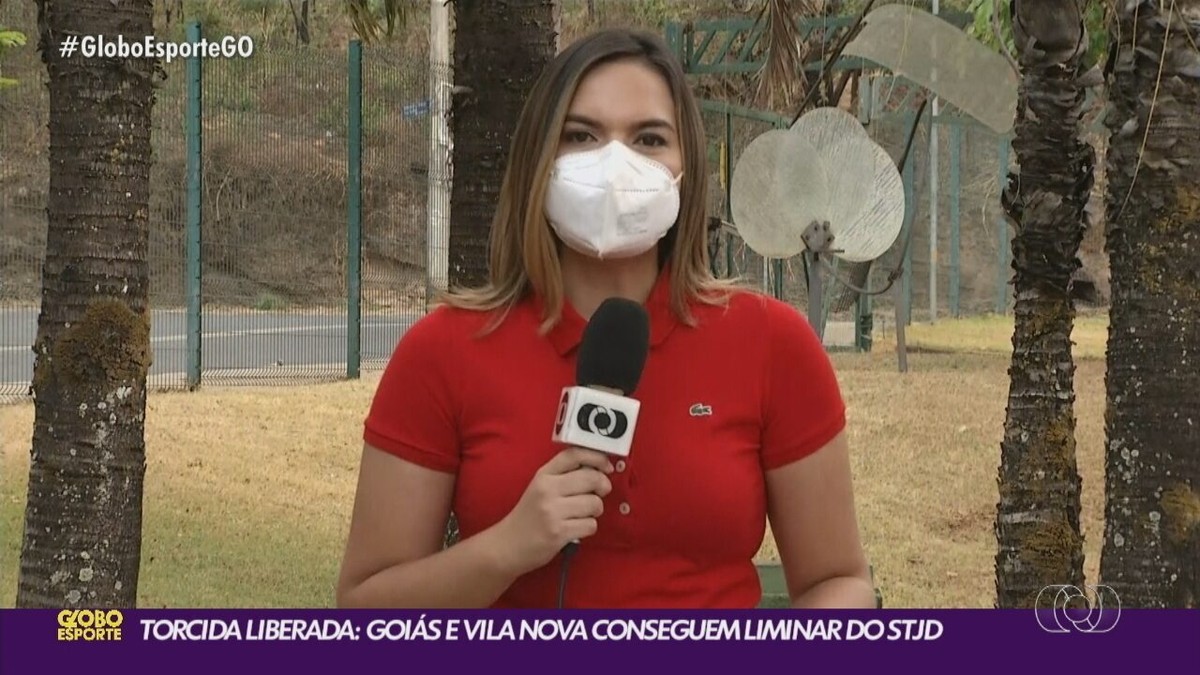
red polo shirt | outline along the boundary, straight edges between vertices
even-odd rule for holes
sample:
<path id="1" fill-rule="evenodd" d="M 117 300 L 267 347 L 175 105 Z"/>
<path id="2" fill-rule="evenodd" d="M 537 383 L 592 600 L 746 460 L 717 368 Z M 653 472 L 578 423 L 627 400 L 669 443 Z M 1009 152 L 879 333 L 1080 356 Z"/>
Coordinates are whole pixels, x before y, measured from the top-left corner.
<path id="1" fill-rule="evenodd" d="M 693 304 L 697 327 L 679 323 L 669 309 L 668 275 L 663 273 L 646 304 L 651 322 L 651 350 L 635 396 L 642 404 L 629 458 L 618 461 L 597 534 L 584 540 L 571 564 L 565 604 L 571 607 L 752 608 L 761 600 L 761 590 L 753 560 L 765 534 L 764 471 L 799 460 L 828 443 L 845 425 L 845 409 L 832 366 L 814 331 L 796 309 L 753 292 L 736 293 L 726 308 Z M 463 539 L 494 525 L 515 506 L 536 470 L 563 448 L 549 441 L 562 387 L 574 384 L 576 349 L 586 322 L 567 302 L 561 322 L 546 336 L 539 336 L 540 304 L 534 297 L 519 304 L 492 334 L 477 336 L 487 320 L 484 314 L 443 307 L 430 312 L 403 336 L 381 380 L 366 421 L 364 439 L 376 447 L 424 467 L 458 474 L 453 502 Z M 560 561 L 555 561 L 518 579 L 498 601 L 496 607 L 555 607 Z"/>

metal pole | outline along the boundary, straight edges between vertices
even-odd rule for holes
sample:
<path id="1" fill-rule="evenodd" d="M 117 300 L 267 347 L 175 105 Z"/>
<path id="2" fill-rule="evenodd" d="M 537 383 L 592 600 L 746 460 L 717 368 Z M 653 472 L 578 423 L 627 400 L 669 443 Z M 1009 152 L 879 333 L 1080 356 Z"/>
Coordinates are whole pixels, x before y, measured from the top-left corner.
<path id="1" fill-rule="evenodd" d="M 186 63 L 187 82 L 186 121 L 186 183 L 185 270 L 186 320 L 186 385 L 193 390 L 200 386 L 202 371 L 202 190 L 202 59 L 198 56 L 190 56 Z M 193 44 L 201 41 L 201 26 L 197 20 L 187 25 L 187 40 Z"/>
<path id="2" fill-rule="evenodd" d="M 929 292 L 930 322 L 937 322 L 938 288 L 937 278 L 938 272 L 939 161 L 939 136 L 938 131 L 940 107 L 940 101 L 935 92 L 931 106 L 930 142 L 930 200 L 929 261 Z M 936 16 L 940 14 L 939 0 L 932 0 L 932 13 Z M 937 67 L 932 70 L 932 81 L 937 85 Z M 936 37 L 933 51 L 937 53 Z"/>
<path id="3" fill-rule="evenodd" d="M 915 153 L 906 153 L 902 171 L 902 176 L 906 201 L 904 230 L 915 228 L 916 199 L 915 188 Z M 912 247 L 906 246 L 904 250 L 903 265 L 900 288 L 905 300 L 905 303 L 897 303 L 896 307 L 898 312 L 902 312 L 897 318 L 898 323 L 902 323 L 907 326 L 911 323 L 912 286 L 913 281 L 912 262 Z M 906 125 L 914 124 L 911 116 L 905 115 Z"/>
<path id="4" fill-rule="evenodd" d="M 894 286 L 895 301 L 896 346 L 899 373 L 908 373 L 906 330 L 910 317 L 911 283 L 911 247 L 906 244 L 901 262 L 901 283 Z M 910 231 L 915 225 L 915 186 L 914 176 L 915 154 L 905 149 L 902 175 L 905 198 L 904 220 L 901 237 L 911 237 Z M 905 127 L 910 129 L 910 141 L 915 138 L 916 126 L 920 121 L 919 115 L 925 110 L 923 105 L 916 115 L 905 114 Z"/>
<path id="5" fill-rule="evenodd" d="M 1002 213 L 999 219 L 998 226 L 999 238 L 997 290 L 995 304 L 995 312 L 1001 315 L 1006 314 L 1008 303 L 1008 285 L 1010 276 L 1009 263 L 1010 244 L 1007 217 Z M 998 145 L 1000 190 L 1006 189 L 1008 177 L 1008 170 L 1010 147 L 1010 140 L 1006 137 L 1001 137 Z"/>
<path id="6" fill-rule="evenodd" d="M 804 251 L 807 272 L 808 300 L 808 314 L 809 322 L 823 344 L 824 338 L 824 323 L 822 278 L 819 267 L 819 253 Z"/>
<path id="7" fill-rule="evenodd" d="M 446 290 L 448 286 L 449 217 L 451 182 L 451 133 L 448 122 L 451 105 L 450 91 L 452 87 L 449 8 L 446 0 L 430 0 L 430 46 L 429 67 L 430 129 L 428 201 L 427 210 L 427 274 L 426 297 L 428 307 L 436 292 Z"/>
<path id="8" fill-rule="evenodd" d="M 347 377 L 352 379 L 359 378 L 361 362 L 361 324 L 362 232 L 362 48 L 360 40 L 351 40 L 348 51 L 348 174 L 347 275 Z"/>
<path id="9" fill-rule="evenodd" d="M 733 119 L 732 112 L 727 109 L 724 114 L 725 124 L 725 135 L 724 144 L 726 149 L 724 156 L 724 179 L 723 188 L 725 200 L 725 222 L 733 222 L 731 199 L 731 182 L 733 146 Z M 735 276 L 733 269 L 734 265 L 733 248 L 734 242 L 732 233 L 726 232 L 724 236 L 725 240 L 725 271 L 727 279 Z"/>
<path id="10" fill-rule="evenodd" d="M 949 199 L 951 238 L 949 291 L 950 309 L 954 317 L 958 318 L 961 313 L 961 201 L 961 161 L 962 125 L 955 124 L 950 127 L 950 176 Z"/>
<path id="11" fill-rule="evenodd" d="M 870 352 L 872 348 L 873 336 L 873 299 L 871 295 L 866 293 L 859 293 L 857 298 L 855 322 L 855 346 L 859 352 Z M 874 88 L 871 79 L 864 75 L 859 78 L 859 104 L 858 111 L 860 123 L 867 127 L 872 121 L 874 97 Z M 870 278 L 874 268 L 873 264 L 868 270 L 865 288 L 871 288 Z"/>
<path id="12" fill-rule="evenodd" d="M 900 286 L 896 286 L 895 294 L 896 312 L 897 316 L 896 329 L 898 368 L 900 373 L 904 373 L 908 372 L 907 350 L 906 339 L 906 323 L 900 317 L 907 316 L 909 312 L 908 303 L 908 297 Z"/>

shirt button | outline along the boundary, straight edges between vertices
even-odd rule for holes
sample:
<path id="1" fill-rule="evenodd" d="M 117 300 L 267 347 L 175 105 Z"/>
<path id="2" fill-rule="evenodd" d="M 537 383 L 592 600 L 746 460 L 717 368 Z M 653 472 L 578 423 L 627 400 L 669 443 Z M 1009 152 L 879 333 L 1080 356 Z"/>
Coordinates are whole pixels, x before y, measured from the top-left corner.
<path id="1" fill-rule="evenodd" d="M 622 502 L 619 506 L 619 512 L 623 515 L 628 515 L 630 512 L 630 505 L 626 502 Z"/>
<path id="2" fill-rule="evenodd" d="M 626 467 L 626 462 L 623 460 L 618 460 L 615 465 L 616 472 L 623 472 Z"/>

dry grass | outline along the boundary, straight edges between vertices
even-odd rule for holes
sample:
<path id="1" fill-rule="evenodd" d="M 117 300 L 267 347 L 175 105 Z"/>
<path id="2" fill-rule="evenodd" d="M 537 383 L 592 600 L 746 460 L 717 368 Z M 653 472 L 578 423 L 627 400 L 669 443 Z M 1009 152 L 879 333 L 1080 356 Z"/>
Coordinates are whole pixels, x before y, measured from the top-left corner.
<path id="1" fill-rule="evenodd" d="M 934 323 L 914 323 L 906 330 L 906 343 L 911 351 L 952 352 L 962 354 L 995 354 L 1007 357 L 1012 350 L 1013 316 L 990 314 Z M 1074 354 L 1077 359 L 1105 359 L 1108 324 L 1107 314 L 1082 313 L 1076 318 L 1072 339 L 1075 344 Z M 875 341 L 880 350 L 895 349 L 896 335 L 892 316 L 884 316 L 882 322 L 877 319 L 876 326 L 881 327 Z"/>
<path id="2" fill-rule="evenodd" d="M 376 379 L 303 387 L 212 389 L 193 394 L 153 394 L 147 419 L 148 463 L 141 605 L 147 606 L 328 606 L 352 500 L 359 449 L 360 427 Z M 992 520 L 997 497 L 995 485 L 1007 389 L 1005 354 L 912 354 L 909 374 L 898 375 L 894 353 L 882 349 L 871 355 L 837 355 L 835 359 L 849 404 L 857 503 L 865 541 L 888 607 L 991 607 L 994 593 Z M 0 407 L 0 605 L 11 606 L 14 596 L 33 406 Z M 1103 361 L 1082 359 L 1077 373 L 1079 466 L 1084 479 L 1084 528 L 1087 539 L 1088 578 L 1096 578 L 1102 515 L 1103 445 Z M 1003 333 L 1002 321 L 975 320 L 941 324 L 944 334 L 929 341 L 994 348 L 1004 340 L 978 326 Z M 768 536 L 761 557 L 771 559 L 774 553 Z"/>

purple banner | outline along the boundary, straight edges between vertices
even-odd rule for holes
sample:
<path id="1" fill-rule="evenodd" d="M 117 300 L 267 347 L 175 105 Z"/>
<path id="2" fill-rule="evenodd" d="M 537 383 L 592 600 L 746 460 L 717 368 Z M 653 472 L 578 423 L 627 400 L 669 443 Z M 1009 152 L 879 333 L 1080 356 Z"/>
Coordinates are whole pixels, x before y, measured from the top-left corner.
<path id="1" fill-rule="evenodd" d="M 130 673 L 345 672 L 357 666 L 382 666 L 389 672 L 486 672 L 512 666 L 523 672 L 552 672 L 557 675 L 596 672 L 739 672 L 758 667 L 815 672 L 856 672 L 876 665 L 886 669 L 908 664 L 924 672 L 1046 672 L 1057 666 L 1073 672 L 1114 672 L 1124 669 L 1146 672 L 1200 661 L 1200 611 L 1125 610 L 1103 617 L 1011 610 L 929 610 L 838 611 L 758 610 L 724 612 L 608 611 L 518 612 L 478 611 L 155 610 L 0 610 L 0 673 L 114 672 Z"/>

